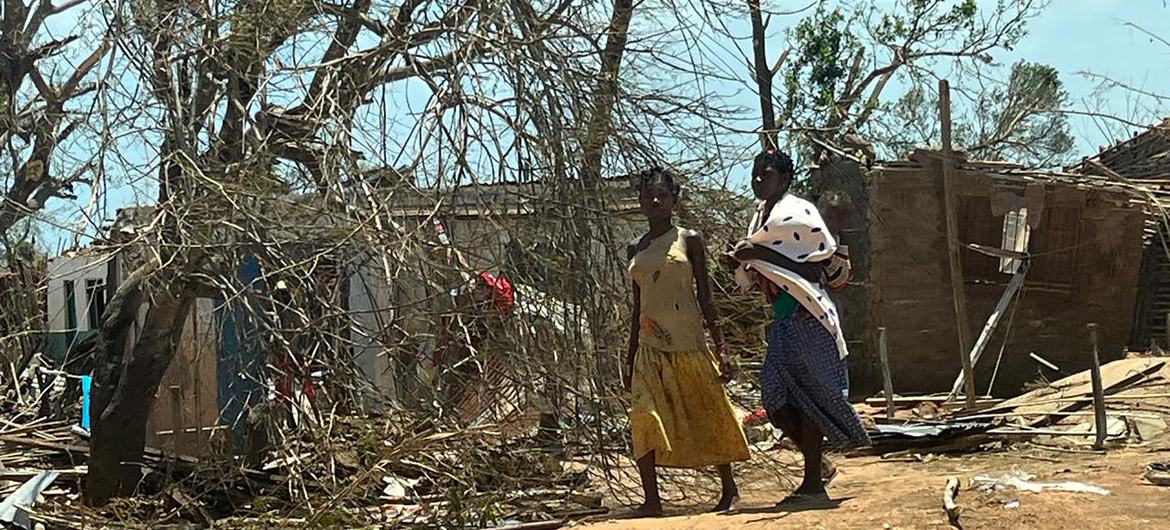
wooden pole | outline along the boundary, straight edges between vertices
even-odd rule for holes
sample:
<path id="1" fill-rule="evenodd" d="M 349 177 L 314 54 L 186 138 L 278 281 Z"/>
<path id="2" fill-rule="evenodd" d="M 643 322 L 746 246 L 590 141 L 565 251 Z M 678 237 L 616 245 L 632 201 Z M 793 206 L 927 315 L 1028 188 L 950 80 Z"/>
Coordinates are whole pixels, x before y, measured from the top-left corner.
<path id="1" fill-rule="evenodd" d="M 1170 311 L 1165 316 L 1165 329 L 1167 344 L 1167 351 L 1170 351 Z"/>
<path id="2" fill-rule="evenodd" d="M 1008 306 L 1023 283 L 1028 265 L 1028 261 L 1022 261 L 1020 265 L 991 315 L 985 324 L 970 354 L 970 363 L 972 368 L 979 361 L 984 350 L 989 342 Z M 965 380 L 966 370 L 954 380 L 951 392 L 948 397 L 952 398 L 957 396 Z M 988 393 L 992 392 L 989 387 Z"/>
<path id="3" fill-rule="evenodd" d="M 957 331 L 961 364 L 963 371 L 964 389 L 967 407 L 974 407 L 976 403 L 976 388 L 971 359 L 968 355 L 970 342 L 964 288 L 960 247 L 958 239 L 957 200 L 954 190 L 953 153 L 951 139 L 951 124 L 949 84 L 946 80 L 939 80 L 939 110 L 942 145 L 942 175 L 944 194 L 947 244 L 948 242 L 950 280 L 957 322 Z"/>
<path id="4" fill-rule="evenodd" d="M 894 419 L 895 413 L 894 395 L 890 368 L 889 365 L 887 343 L 887 329 L 884 327 L 879 327 L 879 356 L 883 379 L 884 394 L 886 406 L 886 417 L 890 420 Z"/>
<path id="5" fill-rule="evenodd" d="M 1096 437 L 1093 448 L 1098 450 L 1103 449 L 1107 434 L 1107 423 L 1103 385 L 1101 376 L 1098 346 L 1097 323 L 1090 323 L 1087 325 L 1092 349 L 1092 360 L 1091 377 L 1095 418 Z"/>

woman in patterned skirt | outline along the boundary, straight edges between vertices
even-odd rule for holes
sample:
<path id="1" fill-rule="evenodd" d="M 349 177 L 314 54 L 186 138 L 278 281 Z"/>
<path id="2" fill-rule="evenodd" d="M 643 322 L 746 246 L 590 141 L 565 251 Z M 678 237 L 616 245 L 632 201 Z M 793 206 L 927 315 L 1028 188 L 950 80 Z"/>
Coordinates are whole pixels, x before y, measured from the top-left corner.
<path id="1" fill-rule="evenodd" d="M 847 260 L 815 206 L 805 200 L 788 193 L 794 174 L 791 158 L 772 149 L 756 157 L 752 172 L 752 189 L 760 201 L 746 239 L 738 244 L 732 255 L 741 263 L 736 272 L 740 286 L 758 286 L 770 302 L 774 319 L 767 329 L 767 351 L 761 375 L 764 407 L 771 421 L 795 441 L 802 453 L 805 463 L 803 482 L 782 504 L 829 499 L 824 486 L 836 471 L 823 462 L 824 440 L 830 448 L 843 449 L 869 445 L 868 435 L 848 400 L 847 353 L 838 312 L 826 289 L 843 284 L 842 271 L 847 271 Z"/>
<path id="2" fill-rule="evenodd" d="M 726 344 L 717 325 L 708 282 L 705 246 L 698 233 L 673 226 L 672 213 L 681 189 L 670 172 L 657 167 L 641 174 L 638 183 L 640 206 L 649 221 L 649 232 L 630 244 L 628 251 L 633 288 L 632 319 L 625 385 L 631 392 L 630 422 L 635 456 L 646 497 L 637 514 L 652 517 L 662 514 L 655 467 L 693 468 L 716 466 L 723 486 L 715 511 L 728 510 L 738 495 L 730 463 L 749 459 L 747 441 L 721 384 L 731 377 Z M 719 364 L 708 345 L 704 327 L 710 334 L 720 355 Z"/>

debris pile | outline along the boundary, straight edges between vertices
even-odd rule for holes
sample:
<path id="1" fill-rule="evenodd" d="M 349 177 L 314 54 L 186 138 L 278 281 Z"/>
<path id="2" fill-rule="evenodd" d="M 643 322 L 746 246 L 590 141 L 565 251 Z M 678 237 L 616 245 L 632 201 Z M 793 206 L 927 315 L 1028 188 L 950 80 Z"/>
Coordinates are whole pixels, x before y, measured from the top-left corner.
<path id="1" fill-rule="evenodd" d="M 604 513 L 599 494 L 589 493 L 586 466 L 555 458 L 525 438 L 502 439 L 486 427 L 445 431 L 423 430 L 421 422 L 385 417 L 381 419 L 337 417 L 328 438 L 291 439 L 259 469 L 244 469 L 239 458 L 217 454 L 200 459 L 172 456 L 149 450 L 139 497 L 116 501 L 98 511 L 85 507 L 82 496 L 88 443 L 65 422 L 36 421 L 22 426 L 5 423 L 0 438 L 0 520 L 31 530 L 37 522 L 50 527 L 80 527 L 110 525 L 186 525 L 225 527 L 304 526 L 342 527 L 413 524 L 422 527 L 466 528 L 519 527 L 557 528 L 569 520 Z"/>
<path id="2" fill-rule="evenodd" d="M 1097 431 L 1093 410 L 1094 399 L 1090 375 L 1086 370 L 976 413 L 961 415 L 968 420 L 993 420 L 1002 426 L 991 433 L 1014 438 L 1033 438 L 1039 442 L 1065 446 L 1089 445 Z M 1170 363 L 1158 358 L 1132 358 L 1117 361 L 1100 366 L 1105 414 L 1106 439 L 1111 443 L 1146 443 L 1167 430 L 1167 415 L 1170 411 Z"/>
<path id="3" fill-rule="evenodd" d="M 931 452 L 940 453 L 972 450 L 991 445 L 1003 446 L 1024 441 L 1062 447 L 1089 446 L 1097 433 L 1091 375 L 1087 370 L 1008 400 L 980 399 L 975 409 L 959 409 L 958 405 L 942 396 L 902 397 L 893 401 L 900 407 L 892 420 L 881 415 L 877 406 L 885 400 L 873 399 L 857 407 L 867 422 L 874 446 L 861 452 L 890 455 L 908 452 Z M 1100 369 L 1105 413 L 1105 440 L 1112 444 L 1144 444 L 1167 432 L 1170 409 L 1170 364 L 1164 359 L 1145 357 L 1124 359 L 1103 365 Z"/>

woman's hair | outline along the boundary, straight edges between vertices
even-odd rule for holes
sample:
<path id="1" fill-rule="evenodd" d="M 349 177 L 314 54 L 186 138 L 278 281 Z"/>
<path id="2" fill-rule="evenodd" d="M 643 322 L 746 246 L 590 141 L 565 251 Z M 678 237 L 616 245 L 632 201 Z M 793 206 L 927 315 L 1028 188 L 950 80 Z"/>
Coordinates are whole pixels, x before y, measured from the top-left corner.
<path id="1" fill-rule="evenodd" d="M 653 184 L 660 184 L 665 186 L 670 190 L 672 195 L 677 199 L 681 192 L 681 186 L 677 183 L 676 176 L 669 170 L 659 166 L 655 166 L 640 173 L 639 174 L 635 183 L 635 188 L 640 195 Z"/>
<path id="2" fill-rule="evenodd" d="M 755 157 L 751 173 L 753 178 L 768 170 L 774 170 L 781 176 L 786 175 L 790 176 L 794 174 L 794 167 L 792 159 L 786 154 L 777 150 L 769 148 Z"/>

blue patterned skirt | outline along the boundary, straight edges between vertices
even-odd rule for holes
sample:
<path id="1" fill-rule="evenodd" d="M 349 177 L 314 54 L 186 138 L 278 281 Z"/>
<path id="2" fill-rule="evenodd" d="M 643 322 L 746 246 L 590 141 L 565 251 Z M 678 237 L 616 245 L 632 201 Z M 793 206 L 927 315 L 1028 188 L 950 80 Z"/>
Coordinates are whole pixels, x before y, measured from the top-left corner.
<path id="1" fill-rule="evenodd" d="M 782 320 L 772 322 L 767 328 L 767 351 L 761 374 L 763 406 L 770 415 L 788 405 L 810 419 L 827 440 L 829 449 L 848 449 L 870 445 L 870 440 L 855 410 L 848 401 L 848 375 L 845 360 L 840 358 L 834 338 L 816 319 L 803 319 L 796 316 L 790 316 Z"/>

